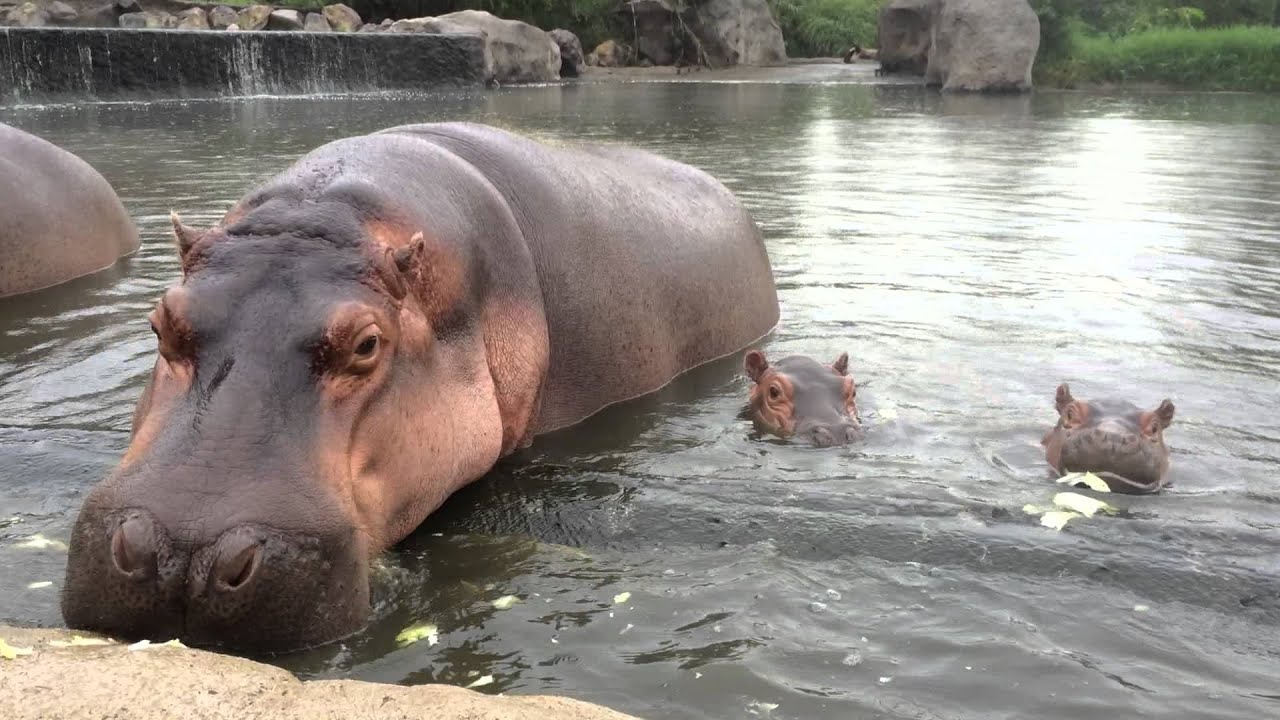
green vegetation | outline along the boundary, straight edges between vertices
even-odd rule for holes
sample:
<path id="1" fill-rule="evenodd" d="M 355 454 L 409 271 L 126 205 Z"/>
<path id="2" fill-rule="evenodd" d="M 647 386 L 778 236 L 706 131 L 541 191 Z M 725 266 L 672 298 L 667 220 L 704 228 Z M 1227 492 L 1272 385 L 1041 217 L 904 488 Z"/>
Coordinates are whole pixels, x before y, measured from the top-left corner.
<path id="1" fill-rule="evenodd" d="M 1131 33 L 1115 39 L 1102 36 L 1083 36 L 1074 38 L 1069 58 L 1039 66 L 1037 72 L 1047 84 L 1070 87 L 1085 83 L 1156 83 L 1173 87 L 1230 90 L 1280 91 L 1280 28 L 1239 26 L 1212 30 L 1156 29 Z"/>
<path id="2" fill-rule="evenodd" d="M 1177 87 L 1240 90 L 1280 90 L 1280 26 L 1280 0 L 1180 0 L 1181 4 L 1169 5 L 1167 0 L 1031 0 L 1041 20 L 1041 46 L 1036 68 L 1038 84 L 1069 87 L 1090 83 L 1153 83 Z"/>
<path id="3" fill-rule="evenodd" d="M 879 13 L 888 0 L 768 0 L 782 31 L 788 55 L 792 57 L 829 57 L 841 55 L 855 43 L 867 47 L 875 47 Z"/>

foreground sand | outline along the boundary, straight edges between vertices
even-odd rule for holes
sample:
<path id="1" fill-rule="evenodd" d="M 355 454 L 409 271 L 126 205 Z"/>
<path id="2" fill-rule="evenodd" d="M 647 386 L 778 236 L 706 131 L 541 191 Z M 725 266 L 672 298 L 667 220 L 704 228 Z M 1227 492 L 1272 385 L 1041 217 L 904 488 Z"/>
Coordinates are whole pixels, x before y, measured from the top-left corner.
<path id="1" fill-rule="evenodd" d="M 552 696 L 493 696 L 449 685 L 402 686 L 351 680 L 300 681 L 285 670 L 248 660 L 189 648 L 157 646 L 131 651 L 123 644 L 59 647 L 50 643 L 71 641 L 71 631 L 0 626 L 0 637 L 11 647 L 32 652 L 0 661 L 0 716 L 10 720 L 51 720 L 93 718 L 152 720 L 175 718 L 353 720 L 363 719 L 502 720 L 626 720 L 630 717 L 590 703 Z"/>

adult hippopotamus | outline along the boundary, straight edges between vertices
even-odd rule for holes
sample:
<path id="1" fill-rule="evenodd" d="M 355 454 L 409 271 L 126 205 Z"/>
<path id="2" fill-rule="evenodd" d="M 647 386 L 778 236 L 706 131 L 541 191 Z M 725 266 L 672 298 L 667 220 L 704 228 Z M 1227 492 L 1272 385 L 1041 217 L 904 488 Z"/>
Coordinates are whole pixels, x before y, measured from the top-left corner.
<path id="1" fill-rule="evenodd" d="M 110 184 L 85 161 L 47 141 L 0 122 L 0 298 L 50 287 L 107 268 L 138 249 L 140 242 L 137 230 Z"/>
<path id="2" fill-rule="evenodd" d="M 445 123 L 402 126 L 322 145 L 236 203 L 216 226 L 201 231 L 173 221 L 183 274 L 149 314 L 159 356 L 134 413 L 131 441 L 115 471 L 89 493 L 72 531 L 62 609 L 68 625 L 130 637 L 164 638 L 247 651 L 283 651 L 321 644 L 357 631 L 368 621 L 370 559 L 407 535 L 450 496 L 537 435 L 576 424 L 608 405 L 652 392 L 690 368 L 732 353 L 772 331 L 780 312 L 765 243 L 748 213 L 724 186 L 697 169 L 638 150 L 610 146 L 556 147 L 480 124 Z"/>
<path id="3" fill-rule="evenodd" d="M 1059 418 L 1055 426 L 1041 440 L 1048 464 L 1060 475 L 1072 472 L 1091 472 L 1103 479 L 1113 492 L 1132 494 L 1156 493 L 1164 486 L 1170 465 L 1169 450 L 1164 441 L 1163 432 L 1173 422 L 1175 407 L 1169 399 L 1164 399 L 1155 410 L 1144 410 L 1126 400 L 1113 398 L 1086 400 L 1075 399 L 1066 383 L 1057 387 L 1055 403 Z"/>
<path id="4" fill-rule="evenodd" d="M 860 438 L 862 434 L 856 403 L 856 383 L 848 374 L 848 354 L 842 352 L 830 366 L 804 355 L 791 355 L 770 363 L 763 352 L 751 349 L 743 357 L 744 372 L 752 382 L 749 401 L 750 416 L 758 430 L 785 438 L 798 438 L 820 447 L 843 445 Z"/>

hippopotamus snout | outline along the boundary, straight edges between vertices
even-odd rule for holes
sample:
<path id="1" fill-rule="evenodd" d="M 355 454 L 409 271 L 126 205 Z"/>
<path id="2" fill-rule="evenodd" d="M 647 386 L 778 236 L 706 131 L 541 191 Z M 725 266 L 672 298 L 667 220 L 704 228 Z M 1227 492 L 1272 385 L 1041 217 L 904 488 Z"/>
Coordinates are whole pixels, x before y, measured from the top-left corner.
<path id="1" fill-rule="evenodd" d="M 852 377 L 848 377 L 848 355 L 843 353 L 829 366 L 805 356 L 796 355 L 783 358 L 772 365 L 759 350 L 751 350 L 744 356 L 744 370 L 753 383 L 749 402 L 753 422 L 758 429 L 783 437 L 795 438 L 819 447 L 843 446 L 862 437 L 856 406 L 856 386 Z"/>
<path id="2" fill-rule="evenodd" d="M 1164 444 L 1163 431 L 1171 424 L 1175 408 L 1167 398 L 1155 410 L 1145 411 L 1129 402 L 1113 399 L 1078 400 L 1073 398 L 1067 385 L 1063 384 L 1057 390 L 1056 404 L 1059 414 L 1058 424 L 1042 438 L 1048 462 L 1058 473 L 1089 472 L 1099 475 L 1114 492 L 1137 493 L 1157 492 L 1163 485 L 1170 465 L 1168 447 Z"/>
<path id="3" fill-rule="evenodd" d="M 363 624 L 367 606 L 367 578 L 360 545 L 353 537 L 324 537 L 280 530 L 256 523 L 237 524 L 206 536 L 197 532 L 199 520 L 186 529 L 166 527 L 150 510 L 134 507 L 94 517 L 91 509 L 81 517 L 73 533 L 63 605 L 64 617 L 70 625 L 125 637 L 164 640 L 180 637 L 188 643 L 298 649 L 355 631 Z M 299 623 L 298 613 L 318 615 Z"/>
<path id="4" fill-rule="evenodd" d="M 848 444 L 861 439 L 862 435 L 861 427 L 849 418 L 831 423 L 804 423 L 797 428 L 796 436 L 818 447 L 829 447 Z"/>

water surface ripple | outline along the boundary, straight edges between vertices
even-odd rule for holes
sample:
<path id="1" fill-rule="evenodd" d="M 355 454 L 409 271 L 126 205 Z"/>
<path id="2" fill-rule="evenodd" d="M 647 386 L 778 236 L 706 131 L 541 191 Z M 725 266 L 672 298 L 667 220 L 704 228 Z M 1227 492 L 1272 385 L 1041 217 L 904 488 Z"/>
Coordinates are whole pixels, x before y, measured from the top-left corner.
<path id="1" fill-rule="evenodd" d="M 378 565 L 374 622 L 347 642 L 275 661 L 307 677 L 353 677 L 401 683 L 466 683 L 493 674 L 485 692 L 560 692 L 652 718 L 1089 718 L 1097 716 L 1255 720 L 1280 715 L 1280 304 L 1280 97 L 1224 94 L 1038 94 L 1032 98 L 945 98 L 903 86 L 660 83 L 507 89 L 490 93 L 0 108 L 0 118 L 81 153 L 116 186 L 145 234 L 140 255 L 106 273 L 0 306 L 0 555 L 0 621 L 55 625 L 65 554 L 17 546 L 34 532 L 65 541 L 84 492 L 117 460 L 155 351 L 144 315 L 178 271 L 166 224 L 171 207 L 192 224 L 210 224 L 242 193 L 320 142 L 405 122 L 469 118 L 559 139 L 634 143 L 708 169 L 741 196 L 766 233 L 782 299 L 783 318 L 768 353 L 850 354 L 870 435 L 860 446 L 819 452 L 754 437 L 740 413 L 746 386 L 735 357 L 695 371 L 655 397 L 611 409 L 582 427 L 544 439 L 456 497 Z M 1116 394 L 1153 408 L 1165 396 L 1175 401 L 1173 488 L 1158 497 L 1112 499 L 1123 515 L 1075 522 L 1056 534 L 1020 511 L 1053 495 L 1037 445 L 1063 380 L 1081 396 Z M 423 619 L 439 624 L 440 644 L 396 648 L 396 632 Z M 510 593 L 522 601 L 500 611 L 491 602 Z"/>

